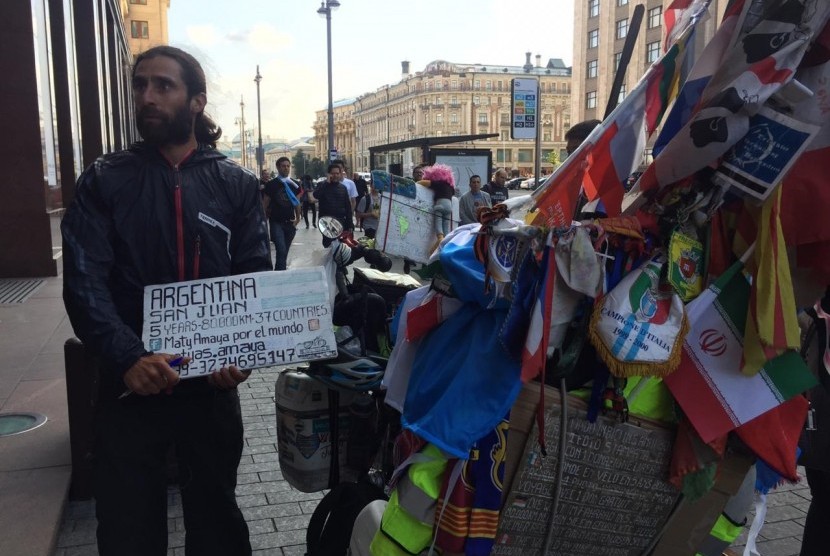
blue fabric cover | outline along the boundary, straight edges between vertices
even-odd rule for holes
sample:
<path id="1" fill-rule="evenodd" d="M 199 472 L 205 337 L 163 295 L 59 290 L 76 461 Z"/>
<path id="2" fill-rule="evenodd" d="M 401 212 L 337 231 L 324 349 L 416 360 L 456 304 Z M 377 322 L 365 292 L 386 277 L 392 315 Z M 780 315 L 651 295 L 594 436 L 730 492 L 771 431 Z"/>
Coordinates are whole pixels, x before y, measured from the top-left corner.
<path id="1" fill-rule="evenodd" d="M 506 316 L 506 309 L 485 309 L 473 303 L 467 303 L 459 311 L 424 338 L 414 361 L 406 397 L 402 419 L 403 426 L 447 453 L 462 459 L 468 459 L 470 450 L 474 443 L 495 428 L 512 406 L 520 390 L 520 361 L 509 356 L 499 340 L 500 330 Z"/>

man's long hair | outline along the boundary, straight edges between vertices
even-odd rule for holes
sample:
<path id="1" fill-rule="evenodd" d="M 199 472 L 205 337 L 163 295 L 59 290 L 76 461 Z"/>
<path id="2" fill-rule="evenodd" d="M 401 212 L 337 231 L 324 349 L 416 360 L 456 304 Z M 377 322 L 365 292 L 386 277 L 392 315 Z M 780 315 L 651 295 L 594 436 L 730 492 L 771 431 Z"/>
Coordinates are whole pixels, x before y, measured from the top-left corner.
<path id="1" fill-rule="evenodd" d="M 132 78 L 135 74 L 135 70 L 143 60 L 163 56 L 173 59 L 178 63 L 181 69 L 182 77 L 186 85 L 188 93 L 188 99 L 199 93 L 206 93 L 206 80 L 204 72 L 198 61 L 190 54 L 176 47 L 163 45 L 154 47 L 138 55 L 132 68 Z M 203 111 L 196 115 L 194 125 L 194 134 L 198 143 L 207 145 L 212 148 L 216 148 L 216 143 L 222 135 L 222 129 Z"/>

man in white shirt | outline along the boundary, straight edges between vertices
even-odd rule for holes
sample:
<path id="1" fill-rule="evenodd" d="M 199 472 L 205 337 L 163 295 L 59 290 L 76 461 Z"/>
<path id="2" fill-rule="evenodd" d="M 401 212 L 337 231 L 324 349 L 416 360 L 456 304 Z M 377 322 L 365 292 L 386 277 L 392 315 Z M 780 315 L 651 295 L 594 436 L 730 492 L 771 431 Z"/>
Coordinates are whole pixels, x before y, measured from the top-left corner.
<path id="1" fill-rule="evenodd" d="M 336 160 L 332 163 L 339 165 L 341 169 L 342 175 L 341 183 L 345 186 L 349 194 L 353 211 L 354 211 L 356 202 L 358 195 L 357 189 L 355 184 L 352 180 L 347 177 L 347 168 L 345 162 L 342 160 Z"/>

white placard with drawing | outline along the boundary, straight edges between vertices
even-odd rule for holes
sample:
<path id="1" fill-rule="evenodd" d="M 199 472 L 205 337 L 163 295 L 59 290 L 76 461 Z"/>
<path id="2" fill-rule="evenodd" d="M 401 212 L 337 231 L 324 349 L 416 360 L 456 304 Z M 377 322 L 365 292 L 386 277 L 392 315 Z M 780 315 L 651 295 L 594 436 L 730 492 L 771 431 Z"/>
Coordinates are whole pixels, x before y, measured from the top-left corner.
<path id="1" fill-rule="evenodd" d="M 381 193 L 380 214 L 376 238 L 377 247 L 388 254 L 409 259 L 415 262 L 426 263 L 437 240 L 434 226 L 433 203 L 433 192 L 428 188 L 417 183 L 415 199 L 398 194 L 391 194 L 385 191 Z M 453 197 L 452 230 L 459 225 L 459 203 L 457 197 Z"/>
<path id="2" fill-rule="evenodd" d="M 203 376 L 232 364 L 244 370 L 312 360 L 334 358 L 337 353 L 332 324 L 332 309 L 329 293 L 329 285 L 324 268 L 320 266 L 275 272 L 262 272 L 150 286 L 145 287 L 143 341 L 149 351 L 180 355 L 192 358 L 189 364 L 180 368 L 181 378 Z"/>

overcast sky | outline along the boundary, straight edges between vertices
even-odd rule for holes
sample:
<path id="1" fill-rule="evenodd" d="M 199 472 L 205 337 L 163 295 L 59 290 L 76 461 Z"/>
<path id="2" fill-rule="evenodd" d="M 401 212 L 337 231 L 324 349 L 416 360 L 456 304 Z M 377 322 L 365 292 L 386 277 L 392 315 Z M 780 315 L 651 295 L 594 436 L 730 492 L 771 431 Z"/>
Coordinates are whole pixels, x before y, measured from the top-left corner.
<path id="1" fill-rule="evenodd" d="M 440 59 L 458 63 L 480 63 L 488 65 L 523 65 L 526 51 L 541 55 L 544 64 L 549 58 L 562 58 L 568 66 L 572 64 L 573 0 L 343 0 L 332 16 L 333 95 L 335 100 L 355 97 L 401 79 L 401 60 L 411 61 L 411 72 L 422 71 L 429 62 Z M 321 5 L 313 0 L 171 0 L 169 15 L 169 42 L 194 54 L 204 66 L 208 80 L 208 112 L 220 123 L 228 139 L 237 135 L 240 97 L 244 96 L 246 127 L 256 126 L 256 67 L 259 63 L 262 79 L 260 87 L 263 136 L 288 140 L 311 135 L 315 112 L 327 106 L 326 21 L 315 12 Z"/>

